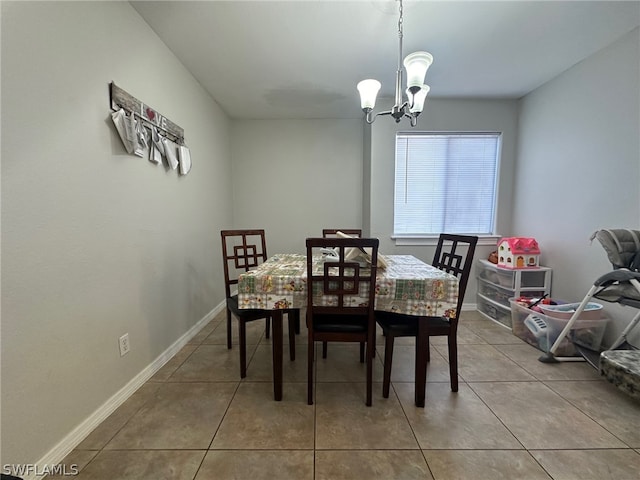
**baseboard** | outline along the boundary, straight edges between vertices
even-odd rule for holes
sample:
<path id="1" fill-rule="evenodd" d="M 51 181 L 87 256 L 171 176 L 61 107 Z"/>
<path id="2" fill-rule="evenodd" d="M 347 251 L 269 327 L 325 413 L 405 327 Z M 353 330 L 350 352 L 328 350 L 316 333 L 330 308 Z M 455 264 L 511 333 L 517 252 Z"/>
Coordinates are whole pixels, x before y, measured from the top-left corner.
<path id="1" fill-rule="evenodd" d="M 43 472 L 59 463 L 97 427 L 102 422 L 110 415 L 132 395 L 194 337 L 213 318 L 225 309 L 226 303 L 223 301 L 207 314 L 169 347 L 122 388 L 111 397 L 79 425 L 75 428 L 34 465 L 36 472 Z M 34 473 L 29 476 L 25 476 L 23 480 L 37 480 L 44 477 Z"/>

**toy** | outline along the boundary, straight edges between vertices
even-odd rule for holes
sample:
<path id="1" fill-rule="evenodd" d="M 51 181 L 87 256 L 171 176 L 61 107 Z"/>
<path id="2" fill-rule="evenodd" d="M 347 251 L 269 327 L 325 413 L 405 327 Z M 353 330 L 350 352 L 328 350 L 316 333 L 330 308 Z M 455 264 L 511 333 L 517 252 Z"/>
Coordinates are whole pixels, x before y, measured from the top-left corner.
<path id="1" fill-rule="evenodd" d="M 505 268 L 517 269 L 528 268 L 539 268 L 539 262 L 540 250 L 537 242 L 534 238 L 516 237 L 505 237 L 500 240 L 498 244 L 498 261 L 497 266 Z"/>

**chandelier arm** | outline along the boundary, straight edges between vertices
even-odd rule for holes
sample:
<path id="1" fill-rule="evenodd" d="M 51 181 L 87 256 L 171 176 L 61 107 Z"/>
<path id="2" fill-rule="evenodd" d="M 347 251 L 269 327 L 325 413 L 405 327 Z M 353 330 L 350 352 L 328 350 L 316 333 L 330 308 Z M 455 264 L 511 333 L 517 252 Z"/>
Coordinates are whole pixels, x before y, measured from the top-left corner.
<path id="1" fill-rule="evenodd" d="M 388 115 L 392 115 L 393 113 L 391 110 L 374 113 L 370 108 L 369 110 L 365 110 L 365 120 L 368 124 L 372 124 L 377 117 L 380 116 Z"/>
<path id="2" fill-rule="evenodd" d="M 409 118 L 410 120 L 411 126 L 414 127 L 417 125 L 417 121 L 418 117 L 420 114 L 420 112 L 416 112 L 412 113 L 405 113 L 405 117 Z"/>

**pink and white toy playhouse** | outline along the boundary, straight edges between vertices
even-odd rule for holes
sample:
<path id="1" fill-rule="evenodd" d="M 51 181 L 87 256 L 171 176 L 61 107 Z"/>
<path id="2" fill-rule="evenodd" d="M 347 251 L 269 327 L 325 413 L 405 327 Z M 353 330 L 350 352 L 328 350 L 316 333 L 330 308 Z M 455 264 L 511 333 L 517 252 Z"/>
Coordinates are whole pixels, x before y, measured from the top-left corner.
<path id="1" fill-rule="evenodd" d="M 497 266 L 505 268 L 517 269 L 528 268 L 538 268 L 539 264 L 540 248 L 535 238 L 513 237 L 501 238 L 498 244 L 498 261 Z"/>

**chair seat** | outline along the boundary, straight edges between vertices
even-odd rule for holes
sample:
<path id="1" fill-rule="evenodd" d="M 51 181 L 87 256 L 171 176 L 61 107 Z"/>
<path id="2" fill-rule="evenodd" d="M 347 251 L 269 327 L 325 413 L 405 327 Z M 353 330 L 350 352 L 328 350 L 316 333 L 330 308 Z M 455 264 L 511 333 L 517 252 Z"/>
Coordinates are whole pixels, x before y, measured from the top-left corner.
<path id="1" fill-rule="evenodd" d="M 384 331 L 392 330 L 395 336 L 416 336 L 418 332 L 418 317 L 407 315 L 381 311 L 376 311 L 375 315 L 377 321 Z M 444 317 L 425 317 L 429 331 L 436 333 L 443 329 L 450 329 L 451 325 L 448 319 Z"/>
<path id="2" fill-rule="evenodd" d="M 239 309 L 238 304 L 238 297 L 239 296 L 235 295 L 227 299 L 227 305 L 234 315 L 238 317 L 246 320 L 247 319 L 255 318 L 256 319 L 265 318 L 265 315 L 268 315 L 268 311 L 261 309 Z"/>
<path id="3" fill-rule="evenodd" d="M 367 318 L 358 319 L 348 315 L 316 315 L 314 319 L 314 327 L 315 331 L 320 333 L 324 332 L 341 333 L 363 333 L 367 331 Z"/>

